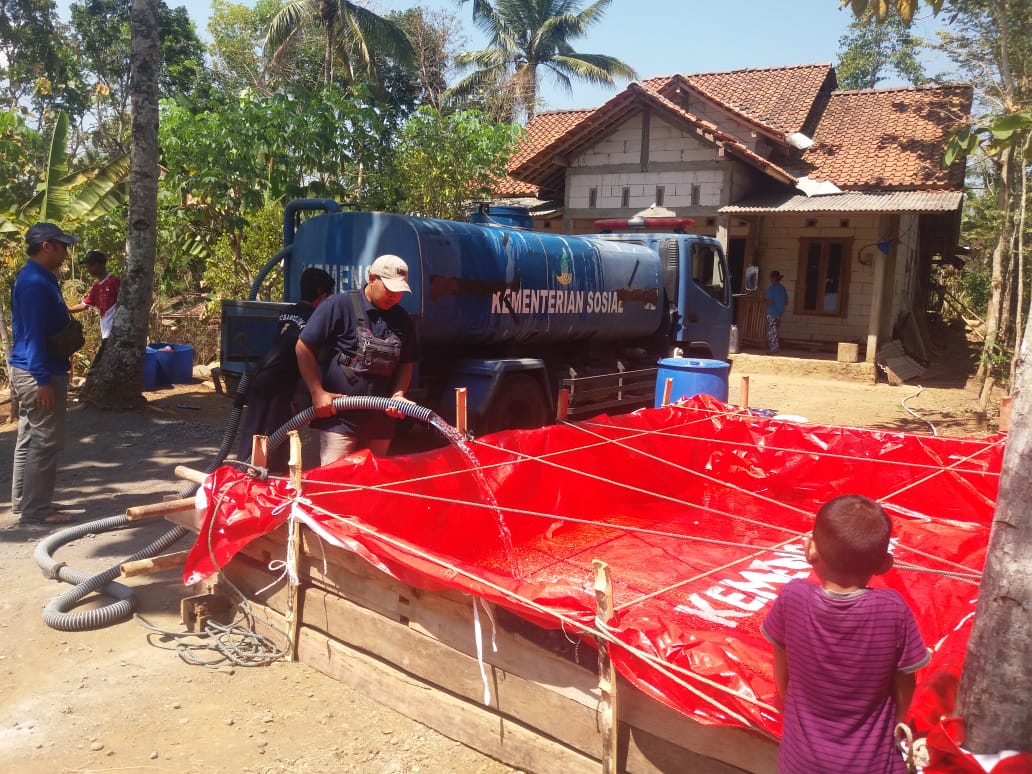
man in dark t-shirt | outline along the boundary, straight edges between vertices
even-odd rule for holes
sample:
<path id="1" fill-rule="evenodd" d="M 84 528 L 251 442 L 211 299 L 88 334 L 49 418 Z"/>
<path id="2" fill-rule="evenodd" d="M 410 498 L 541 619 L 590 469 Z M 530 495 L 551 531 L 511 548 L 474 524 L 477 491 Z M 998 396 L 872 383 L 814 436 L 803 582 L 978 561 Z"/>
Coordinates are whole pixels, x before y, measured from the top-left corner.
<path id="1" fill-rule="evenodd" d="M 409 292 L 407 263 L 397 255 L 382 255 L 375 260 L 368 271 L 367 283 L 361 291 L 333 295 L 316 311 L 299 337 L 296 352 L 301 375 L 309 389 L 317 416 L 312 426 L 320 431 L 320 462 L 325 465 L 360 448 L 367 448 L 378 456 L 386 455 L 393 433 L 394 419 L 404 416 L 393 407 L 386 412 L 369 410 L 347 411 L 335 415 L 331 401 L 340 396 L 377 396 L 404 400 L 418 354 L 418 345 L 414 328 L 407 312 L 398 304 L 405 292 Z"/>
<path id="2" fill-rule="evenodd" d="M 303 407 L 293 398 L 301 382 L 295 351 L 295 347 L 298 337 L 317 307 L 333 293 L 335 283 L 332 277 L 322 269 L 310 267 L 303 272 L 300 281 L 301 301 L 283 312 L 278 319 L 278 334 L 273 348 L 266 354 L 254 375 L 247 392 L 247 408 L 238 450 L 238 459 L 248 459 L 251 455 L 253 435 L 269 435 L 279 428 Z M 269 453 L 268 468 L 278 472 L 286 469 L 290 448 L 284 443 Z"/>

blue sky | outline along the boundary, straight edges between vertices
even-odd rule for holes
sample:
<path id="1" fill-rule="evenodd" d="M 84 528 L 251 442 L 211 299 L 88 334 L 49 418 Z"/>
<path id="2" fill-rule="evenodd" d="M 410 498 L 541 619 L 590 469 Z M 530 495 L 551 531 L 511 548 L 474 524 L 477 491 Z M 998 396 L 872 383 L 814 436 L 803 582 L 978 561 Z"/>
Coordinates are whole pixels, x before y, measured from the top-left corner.
<path id="1" fill-rule="evenodd" d="M 847 9 L 839 11 L 838 0 L 731 0 L 727 2 L 689 0 L 614 0 L 602 21 L 590 30 L 589 36 L 574 44 L 578 52 L 610 54 L 631 65 L 642 78 L 678 73 L 697 73 L 748 68 L 836 62 L 840 39 L 853 17 Z M 472 3 L 459 4 L 456 0 L 370 0 L 368 7 L 380 14 L 417 5 L 454 14 L 460 21 L 468 39 L 468 50 L 483 47 L 484 39 L 471 23 Z M 542 82 L 542 95 L 549 109 L 596 107 L 619 90 L 575 83 L 572 95 L 561 91 L 547 75 Z M 203 36 L 210 12 L 210 4 L 201 0 L 166 0 L 170 6 L 185 5 Z M 919 35 L 930 38 L 941 23 L 929 16 L 917 21 L 915 28 Z M 941 60 L 928 70 L 947 69 Z M 898 81 L 885 81 L 880 87 L 900 85 Z"/>

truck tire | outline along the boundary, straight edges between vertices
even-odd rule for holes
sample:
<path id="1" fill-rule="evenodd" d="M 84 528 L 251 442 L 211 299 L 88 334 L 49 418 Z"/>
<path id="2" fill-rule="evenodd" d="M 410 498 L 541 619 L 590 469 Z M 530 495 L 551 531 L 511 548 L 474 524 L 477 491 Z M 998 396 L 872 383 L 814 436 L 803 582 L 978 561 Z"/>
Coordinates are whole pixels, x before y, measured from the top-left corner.
<path id="1" fill-rule="evenodd" d="M 554 418 L 554 413 L 549 406 L 540 383 L 534 378 L 526 374 L 514 374 L 506 377 L 491 402 L 481 422 L 481 432 L 485 434 L 507 429 L 528 429 L 540 427 L 551 423 Z"/>

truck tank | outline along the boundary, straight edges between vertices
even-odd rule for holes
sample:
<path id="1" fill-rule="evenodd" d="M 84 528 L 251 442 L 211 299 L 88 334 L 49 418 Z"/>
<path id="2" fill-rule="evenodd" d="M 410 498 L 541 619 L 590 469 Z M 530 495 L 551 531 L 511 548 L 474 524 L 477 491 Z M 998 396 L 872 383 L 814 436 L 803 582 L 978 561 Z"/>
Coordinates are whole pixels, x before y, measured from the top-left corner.
<path id="1" fill-rule="evenodd" d="M 645 246 L 501 227 L 375 212 L 330 212 L 307 219 L 297 228 L 285 282 L 289 297 L 299 297 L 298 280 L 304 268 L 317 265 L 334 276 L 339 291 L 362 287 L 368 268 L 378 255 L 392 252 L 409 263 L 411 292 L 400 303 L 416 319 L 422 344 L 521 342 L 546 344 L 586 340 L 623 340 L 653 335 L 664 321 L 662 298 L 663 269 L 659 254 Z"/>

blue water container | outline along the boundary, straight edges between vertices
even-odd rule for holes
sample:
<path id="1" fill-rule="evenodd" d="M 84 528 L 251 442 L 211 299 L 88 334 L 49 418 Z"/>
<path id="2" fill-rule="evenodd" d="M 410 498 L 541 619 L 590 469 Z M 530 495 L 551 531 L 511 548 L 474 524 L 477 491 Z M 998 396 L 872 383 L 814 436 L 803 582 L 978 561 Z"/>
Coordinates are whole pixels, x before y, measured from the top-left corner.
<path id="1" fill-rule="evenodd" d="M 155 389 L 158 385 L 158 368 L 157 351 L 148 345 L 145 349 L 144 377 L 143 382 L 144 389 Z"/>
<path id="2" fill-rule="evenodd" d="M 193 374 L 194 351 L 192 346 L 186 345 L 163 343 L 152 343 L 147 348 L 154 351 L 157 365 L 156 380 L 158 384 L 187 384 L 192 382 Z"/>
<path id="3" fill-rule="evenodd" d="M 663 398 L 667 379 L 674 379 L 669 400 L 672 403 L 684 398 L 706 393 L 726 403 L 729 395 L 729 374 L 730 364 L 719 360 L 672 357 L 660 360 L 656 384 L 655 407 L 660 408 L 663 404 Z"/>
<path id="4" fill-rule="evenodd" d="M 490 206 L 485 210 L 479 210 L 470 217 L 470 222 L 480 224 L 491 224 L 533 230 L 534 224 L 533 218 L 527 208 L 514 206 Z"/>

